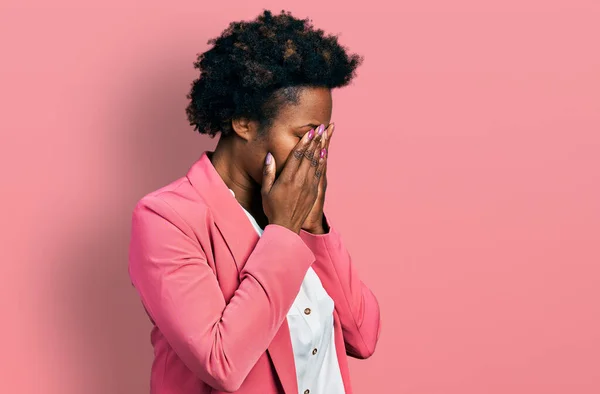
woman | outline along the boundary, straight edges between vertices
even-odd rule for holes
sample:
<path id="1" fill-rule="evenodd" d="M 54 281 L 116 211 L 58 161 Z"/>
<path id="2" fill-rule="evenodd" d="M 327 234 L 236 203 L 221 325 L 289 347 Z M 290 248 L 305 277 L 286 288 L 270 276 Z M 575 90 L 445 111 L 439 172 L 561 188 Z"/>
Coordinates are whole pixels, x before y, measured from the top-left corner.
<path id="1" fill-rule="evenodd" d="M 196 66 L 202 73 L 192 86 L 187 115 L 197 131 L 212 136 L 222 134 L 214 152 L 204 152 L 185 176 L 143 197 L 134 208 L 129 263 L 129 275 L 154 326 L 151 335 L 155 356 L 151 373 L 151 392 L 156 394 L 245 393 L 273 394 L 278 393 L 330 394 L 351 393 L 347 357 L 368 358 L 373 352 L 380 333 L 379 307 L 375 296 L 360 280 L 340 236 L 323 211 L 326 186 L 327 151 L 333 134 L 331 89 L 348 85 L 362 59 L 356 55 L 349 56 L 335 38 L 311 27 L 310 20 L 299 20 L 284 11 L 276 16 L 267 10 L 254 21 L 232 23 L 219 38 L 208 41 L 215 46 L 199 56 Z"/>

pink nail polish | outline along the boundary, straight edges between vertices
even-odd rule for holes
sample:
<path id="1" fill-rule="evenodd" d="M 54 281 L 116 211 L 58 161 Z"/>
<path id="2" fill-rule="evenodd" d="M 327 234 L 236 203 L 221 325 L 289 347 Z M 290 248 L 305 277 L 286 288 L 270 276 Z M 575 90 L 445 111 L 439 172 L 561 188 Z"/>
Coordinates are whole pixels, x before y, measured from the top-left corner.
<path id="1" fill-rule="evenodd" d="M 314 129 L 311 129 L 308 134 L 308 137 L 309 141 L 313 139 L 314 135 Z"/>
<path id="2" fill-rule="evenodd" d="M 325 148 L 323 148 L 320 153 L 320 158 L 325 158 L 327 151 L 327 149 Z"/>
<path id="3" fill-rule="evenodd" d="M 325 127 L 322 123 L 318 128 L 317 133 L 319 136 L 322 135 L 322 134 L 325 129 Z"/>

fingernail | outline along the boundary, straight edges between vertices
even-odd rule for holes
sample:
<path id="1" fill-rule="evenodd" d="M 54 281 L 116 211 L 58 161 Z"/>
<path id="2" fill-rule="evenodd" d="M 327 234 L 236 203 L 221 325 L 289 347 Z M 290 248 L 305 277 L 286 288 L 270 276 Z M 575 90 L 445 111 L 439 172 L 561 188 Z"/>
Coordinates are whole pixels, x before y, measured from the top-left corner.
<path id="1" fill-rule="evenodd" d="M 314 135 L 314 129 L 311 129 L 308 134 L 308 139 L 311 140 L 313 139 Z"/>
<path id="2" fill-rule="evenodd" d="M 325 129 L 325 127 L 322 123 L 318 128 L 317 133 L 318 135 L 322 135 L 322 134 Z"/>
<path id="3" fill-rule="evenodd" d="M 320 158 L 324 158 L 326 156 L 327 150 L 328 149 L 324 148 L 320 151 Z"/>
<path id="4" fill-rule="evenodd" d="M 271 162 L 272 156 L 270 152 L 269 151 L 266 157 L 266 163 L 268 166 Z"/>

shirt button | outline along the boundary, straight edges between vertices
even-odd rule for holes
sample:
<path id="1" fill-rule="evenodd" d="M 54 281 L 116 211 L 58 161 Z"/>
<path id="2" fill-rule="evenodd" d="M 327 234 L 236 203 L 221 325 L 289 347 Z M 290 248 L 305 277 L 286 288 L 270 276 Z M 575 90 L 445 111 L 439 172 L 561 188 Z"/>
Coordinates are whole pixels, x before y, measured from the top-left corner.
<path id="1" fill-rule="evenodd" d="M 310 390 L 308 389 L 304 391 L 304 394 L 309 394 L 310 392 Z"/>
<path id="2" fill-rule="evenodd" d="M 306 308 L 304 311 L 305 314 L 308 315 L 311 313 L 311 309 L 310 308 Z"/>
<path id="3" fill-rule="evenodd" d="M 315 348 L 314 350 L 313 348 L 312 354 L 315 355 L 317 354 L 317 348 Z"/>

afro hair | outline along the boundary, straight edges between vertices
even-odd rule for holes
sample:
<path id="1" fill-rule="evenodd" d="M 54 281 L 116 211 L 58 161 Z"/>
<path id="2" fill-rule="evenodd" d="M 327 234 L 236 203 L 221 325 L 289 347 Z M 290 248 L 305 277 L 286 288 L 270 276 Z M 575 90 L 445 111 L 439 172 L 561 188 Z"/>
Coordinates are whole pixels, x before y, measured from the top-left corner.
<path id="1" fill-rule="evenodd" d="M 348 85 L 354 77 L 356 69 L 364 59 L 356 54 L 348 54 L 345 48 L 338 43 L 337 36 L 324 34 L 323 30 L 313 28 L 310 19 L 297 19 L 284 10 L 274 16 L 270 10 L 265 11 L 254 20 L 229 23 L 229 27 L 218 37 L 207 41 L 214 46 L 207 51 L 198 55 L 194 67 L 200 70 L 200 76 L 193 81 L 191 89 L 187 97 L 190 101 L 186 111 L 188 119 L 195 131 L 214 137 L 219 131 L 223 137 L 232 134 L 231 120 L 242 117 L 258 121 L 262 130 L 268 129 L 283 104 L 296 102 L 301 87 L 325 87 L 331 89 Z"/>

